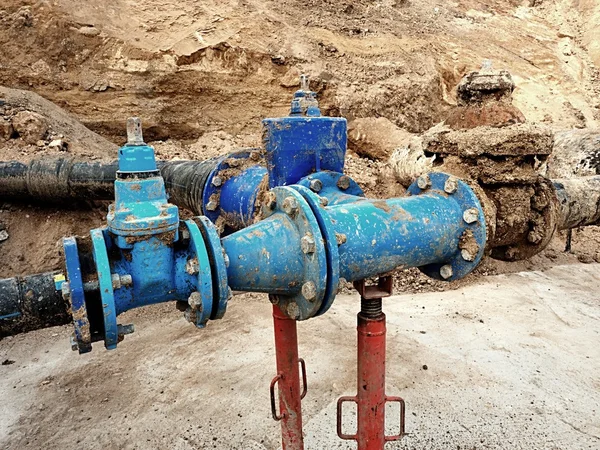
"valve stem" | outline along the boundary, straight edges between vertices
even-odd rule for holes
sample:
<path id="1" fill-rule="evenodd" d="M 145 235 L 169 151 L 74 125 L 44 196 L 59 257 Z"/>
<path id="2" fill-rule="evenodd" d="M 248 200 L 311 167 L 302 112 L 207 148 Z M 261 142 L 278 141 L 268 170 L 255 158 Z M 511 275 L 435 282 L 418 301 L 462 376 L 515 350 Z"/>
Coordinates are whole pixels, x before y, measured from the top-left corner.
<path id="1" fill-rule="evenodd" d="M 141 118 L 137 117 L 131 117 L 127 119 L 127 145 L 132 145 L 136 146 L 145 144 L 143 138 Z"/>

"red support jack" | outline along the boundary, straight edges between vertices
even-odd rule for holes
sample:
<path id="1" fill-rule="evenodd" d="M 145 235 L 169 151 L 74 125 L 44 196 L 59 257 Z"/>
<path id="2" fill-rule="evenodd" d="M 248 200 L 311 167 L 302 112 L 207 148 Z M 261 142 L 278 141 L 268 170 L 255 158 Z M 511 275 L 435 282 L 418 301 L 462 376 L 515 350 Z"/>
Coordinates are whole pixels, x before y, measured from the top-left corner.
<path id="1" fill-rule="evenodd" d="M 304 450 L 302 426 L 301 401 L 307 393 L 307 387 L 306 370 L 304 360 L 298 358 L 298 348 L 296 320 L 288 318 L 281 310 L 277 304 L 273 304 L 273 312 L 277 370 L 277 376 L 272 380 L 270 388 L 272 416 L 275 420 L 281 421 L 282 433 L 282 450 Z M 280 414 L 277 414 L 275 395 L 275 384 L 278 390 Z M 301 393 L 300 386 L 300 367 L 302 371 L 303 388 Z"/>
<path id="2" fill-rule="evenodd" d="M 385 370 L 386 326 L 385 315 L 382 311 L 382 297 L 390 296 L 392 291 L 392 277 L 382 277 L 377 286 L 366 286 L 364 280 L 356 281 L 354 285 L 361 295 L 361 310 L 358 316 L 358 362 L 358 394 L 353 397 L 342 397 L 338 400 L 337 409 L 337 435 L 342 439 L 358 441 L 358 450 L 383 450 L 385 442 L 398 440 L 403 437 L 405 430 L 405 404 L 403 399 L 398 397 L 389 397 L 385 395 Z M 398 435 L 390 436 L 385 436 L 385 405 L 389 402 L 398 402 L 400 406 L 400 431 Z M 357 406 L 357 415 L 358 423 L 356 435 L 347 435 L 342 432 L 342 407 L 344 402 L 355 402 Z"/>

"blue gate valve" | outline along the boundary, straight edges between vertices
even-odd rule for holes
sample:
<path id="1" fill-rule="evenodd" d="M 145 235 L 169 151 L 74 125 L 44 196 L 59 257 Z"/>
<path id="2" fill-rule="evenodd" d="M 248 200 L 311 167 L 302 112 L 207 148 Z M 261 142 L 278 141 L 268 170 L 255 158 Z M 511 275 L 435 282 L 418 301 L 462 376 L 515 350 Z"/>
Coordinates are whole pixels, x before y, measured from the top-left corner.
<path id="1" fill-rule="evenodd" d="M 204 217 L 180 221 L 177 207 L 168 203 L 162 178 L 156 167 L 153 149 L 144 143 L 139 118 L 128 119 L 128 143 L 119 150 L 119 169 L 115 183 L 115 203 L 109 206 L 106 227 L 92 230 L 90 234 L 91 240 L 76 238 L 65 238 L 63 242 L 68 280 L 62 284 L 63 294 L 70 299 L 75 329 L 72 346 L 81 353 L 90 352 L 92 341 L 103 340 L 107 349 L 114 349 L 123 336 L 133 331 L 133 327 L 117 324 L 117 315 L 132 308 L 167 301 L 187 301 L 186 319 L 203 328 L 208 320 L 221 318 L 225 311 L 230 292 L 227 285 L 225 260 L 214 225 Z"/>

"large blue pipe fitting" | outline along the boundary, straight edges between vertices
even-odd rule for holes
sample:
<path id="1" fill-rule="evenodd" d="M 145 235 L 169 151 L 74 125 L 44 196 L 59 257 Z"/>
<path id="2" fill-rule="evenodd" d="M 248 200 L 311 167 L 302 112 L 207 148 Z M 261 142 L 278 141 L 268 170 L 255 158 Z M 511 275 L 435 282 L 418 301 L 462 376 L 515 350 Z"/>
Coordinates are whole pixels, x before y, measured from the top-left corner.
<path id="1" fill-rule="evenodd" d="M 91 230 L 91 245 L 82 239 L 64 238 L 64 247 L 68 282 L 62 285 L 63 294 L 70 299 L 75 329 L 73 346 L 81 353 L 90 351 L 92 342 L 103 339 L 107 349 L 112 349 L 133 328 L 117 324 L 117 316 L 132 308 L 167 301 L 185 301 L 188 305 L 186 317 L 198 327 L 203 327 L 209 319 L 221 318 L 225 311 L 230 293 L 227 283 L 226 264 L 215 227 L 208 219 L 202 217 L 180 222 L 177 208 L 167 202 L 163 180 L 156 169 L 153 150 L 142 142 L 140 128 L 138 137 L 130 137 L 129 143 L 119 151 L 119 170 L 115 184 L 115 203 L 108 208 L 107 227 Z"/>
<path id="2" fill-rule="evenodd" d="M 258 148 L 236 152 L 221 158 L 213 171 L 209 175 L 203 194 L 203 213 L 225 234 L 241 229 L 253 223 L 258 210 L 257 206 L 259 193 L 262 185 L 266 191 L 267 185 L 267 168 L 259 164 L 261 157 Z"/>
<path id="3" fill-rule="evenodd" d="M 433 173 L 419 179 L 409 190 L 410 196 L 385 200 L 369 200 L 359 197 L 345 196 L 342 202 L 330 206 L 326 197 L 322 197 L 303 185 L 273 188 L 265 204 L 263 214 L 267 219 L 224 238 L 221 243 L 231 262 L 228 271 L 229 284 L 234 290 L 268 292 L 290 318 L 304 320 L 324 313 L 330 307 L 337 292 L 340 278 L 351 281 L 377 276 L 401 267 L 418 267 L 432 277 L 449 281 L 463 277 L 475 268 L 483 256 L 487 235 L 483 210 L 475 194 L 467 184 L 457 178 L 441 173 Z"/>

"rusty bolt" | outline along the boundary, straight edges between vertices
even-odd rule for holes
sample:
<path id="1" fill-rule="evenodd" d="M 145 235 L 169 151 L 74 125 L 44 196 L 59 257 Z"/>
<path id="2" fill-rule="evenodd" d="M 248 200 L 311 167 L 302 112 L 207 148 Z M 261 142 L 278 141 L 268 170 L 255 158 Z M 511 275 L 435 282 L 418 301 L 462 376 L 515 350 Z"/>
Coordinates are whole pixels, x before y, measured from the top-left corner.
<path id="1" fill-rule="evenodd" d="M 543 239 L 543 237 L 541 233 L 533 231 L 530 231 L 527 236 L 528 243 L 529 242 L 533 244 L 539 244 Z"/>
<path id="2" fill-rule="evenodd" d="M 249 155 L 250 159 L 254 161 L 258 161 L 260 159 L 260 155 L 261 156 L 259 151 L 251 151 Z"/>
<path id="3" fill-rule="evenodd" d="M 266 207 L 270 210 L 274 210 L 277 204 L 275 192 L 269 191 L 267 194 L 265 202 Z"/>
<path id="4" fill-rule="evenodd" d="M 444 191 L 449 194 L 451 194 L 455 193 L 458 187 L 457 179 L 453 177 L 449 177 L 446 181 L 444 187 Z"/>
<path id="5" fill-rule="evenodd" d="M 135 328 L 134 324 L 127 324 L 123 325 L 118 323 L 117 327 L 117 331 L 119 336 L 122 336 L 134 333 L 135 332 Z"/>
<path id="6" fill-rule="evenodd" d="M 424 174 L 426 175 L 422 175 L 417 178 L 417 185 L 420 189 L 425 190 L 431 187 L 431 181 L 428 175 Z"/>
<path id="7" fill-rule="evenodd" d="M 218 206 L 218 202 L 214 201 L 215 200 L 210 200 L 206 206 L 206 209 L 209 211 L 213 211 L 217 210 Z"/>
<path id="8" fill-rule="evenodd" d="M 322 187 L 322 183 L 321 181 L 317 179 L 314 179 L 310 181 L 309 186 L 312 191 L 317 192 L 317 193 L 321 191 Z"/>
<path id="9" fill-rule="evenodd" d="M 191 258 L 186 262 L 185 271 L 190 275 L 195 275 L 199 273 L 199 262 L 197 258 Z"/>
<path id="10" fill-rule="evenodd" d="M 295 303 L 289 303 L 286 309 L 287 312 L 289 317 L 293 319 L 297 319 L 300 317 L 300 313 L 298 305 Z"/>
<path id="11" fill-rule="evenodd" d="M 345 190 L 349 188 L 350 186 L 350 180 L 348 176 L 342 175 L 337 182 L 337 186 L 342 190 Z"/>
<path id="12" fill-rule="evenodd" d="M 461 251 L 461 255 L 464 260 L 467 261 L 471 262 L 475 260 L 475 255 L 473 255 L 470 251 L 466 249 L 462 249 Z"/>
<path id="13" fill-rule="evenodd" d="M 466 210 L 465 210 L 463 214 L 463 219 L 466 223 L 471 224 L 477 222 L 479 217 L 479 212 L 477 208 L 470 208 Z"/>
<path id="14" fill-rule="evenodd" d="M 70 337 L 70 343 L 72 351 L 77 351 L 78 349 L 78 344 L 74 334 L 73 333 Z"/>
<path id="15" fill-rule="evenodd" d="M 304 236 L 303 236 L 301 240 L 301 248 L 304 254 L 311 254 L 315 252 L 316 250 L 316 245 L 315 240 L 312 235 L 308 234 Z"/>
<path id="16" fill-rule="evenodd" d="M 338 247 L 339 246 L 340 246 L 345 243 L 346 243 L 347 239 L 347 237 L 345 234 L 336 232 L 335 234 Z"/>
<path id="17" fill-rule="evenodd" d="M 307 281 L 309 282 L 304 283 L 302 287 L 302 294 L 304 298 L 310 302 L 314 302 L 316 299 L 316 293 L 317 295 L 315 283 L 311 281 Z"/>
<path id="18" fill-rule="evenodd" d="M 212 179 L 211 183 L 213 186 L 218 187 L 222 185 L 223 181 L 221 177 L 220 176 L 216 176 Z"/>
<path id="19" fill-rule="evenodd" d="M 188 229 L 186 228 L 181 228 L 180 231 L 180 235 L 182 240 L 186 240 L 190 239 L 190 234 Z"/>
<path id="20" fill-rule="evenodd" d="M 324 207 L 328 205 L 329 201 L 326 197 L 319 197 L 320 204 Z"/>
<path id="21" fill-rule="evenodd" d="M 193 310 L 199 311 L 201 312 L 203 308 L 202 299 L 200 293 L 196 291 L 195 291 L 190 294 L 190 295 L 188 299 L 188 303 Z"/>
<path id="22" fill-rule="evenodd" d="M 285 213 L 291 216 L 293 216 L 297 213 L 298 209 L 298 204 L 297 200 L 293 197 L 290 196 L 285 198 L 283 204 L 283 209 Z"/>
<path id="23" fill-rule="evenodd" d="M 62 296 L 64 300 L 70 301 L 71 295 L 70 286 L 68 282 L 63 282 L 61 289 Z"/>
<path id="24" fill-rule="evenodd" d="M 453 276 L 453 270 L 451 265 L 445 265 L 440 268 L 440 276 L 444 279 L 446 280 Z"/>

